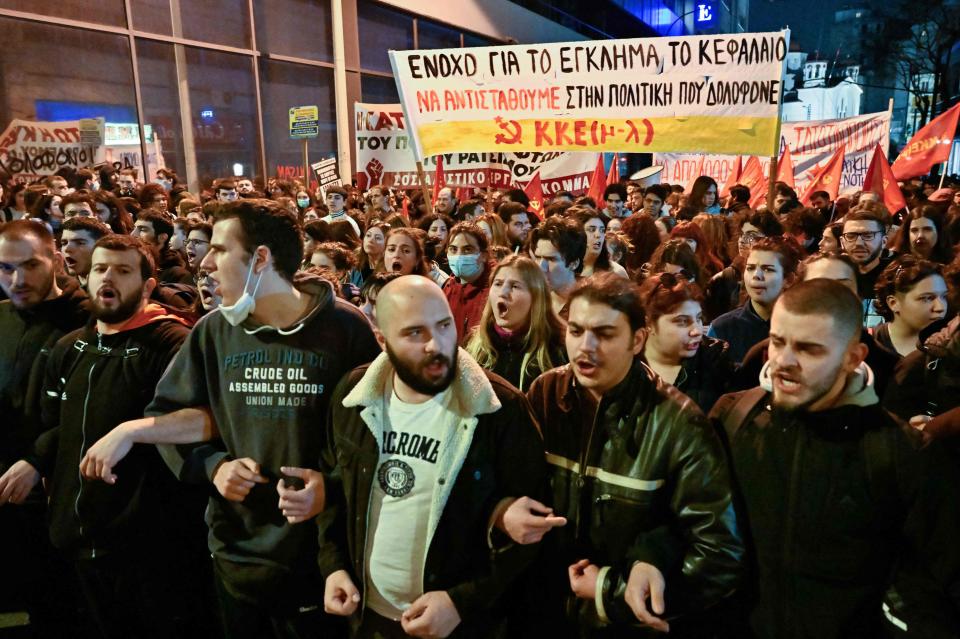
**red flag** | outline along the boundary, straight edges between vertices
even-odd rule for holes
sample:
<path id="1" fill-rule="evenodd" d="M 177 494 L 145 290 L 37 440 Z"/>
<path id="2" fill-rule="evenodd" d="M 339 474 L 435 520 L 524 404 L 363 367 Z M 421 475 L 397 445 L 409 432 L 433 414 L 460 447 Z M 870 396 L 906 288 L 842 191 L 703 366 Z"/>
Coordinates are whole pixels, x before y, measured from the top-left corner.
<path id="1" fill-rule="evenodd" d="M 602 153 L 598 155 L 597 165 L 590 179 L 590 185 L 587 194 L 587 196 L 592 198 L 596 202 L 598 209 L 603 209 L 605 205 L 603 199 L 603 195 L 606 185 L 606 174 L 604 170 L 603 157 Z"/>
<path id="2" fill-rule="evenodd" d="M 443 168 L 443 155 L 437 155 L 435 175 L 433 183 L 433 191 L 432 198 L 434 205 L 438 199 L 439 191 L 446 187 L 445 176 Z"/>
<path id="3" fill-rule="evenodd" d="M 703 175 L 703 171 L 705 158 L 705 155 L 701 155 L 696 169 L 685 187 L 685 192 L 688 193 L 692 192 L 693 185 L 697 178 Z"/>
<path id="4" fill-rule="evenodd" d="M 904 180 L 929 173 L 933 166 L 948 160 L 960 117 L 960 102 L 923 127 L 909 141 L 891 167 L 892 175 L 898 180 Z"/>
<path id="5" fill-rule="evenodd" d="M 792 188 L 796 188 L 794 173 L 794 167 L 788 146 L 784 146 L 784 150 L 779 159 L 778 164 L 778 171 L 776 180 L 787 184 Z"/>
<path id="6" fill-rule="evenodd" d="M 607 175 L 606 182 L 607 185 L 615 184 L 620 181 L 619 163 L 619 154 L 615 153 L 610 169 Z"/>
<path id="7" fill-rule="evenodd" d="M 727 180 L 719 197 L 722 198 L 729 196 L 730 187 L 736 185 L 740 180 L 743 173 L 743 167 L 742 156 L 738 155 L 735 164 L 731 173 Z"/>
<path id="8" fill-rule="evenodd" d="M 461 187 L 456 189 L 456 198 L 459 204 L 471 198 L 472 193 L 472 189 L 469 187 Z"/>
<path id="9" fill-rule="evenodd" d="M 539 171 L 537 171 L 532 179 L 528 183 L 524 189 L 524 191 L 530 201 L 529 208 L 538 217 L 542 218 L 543 200 L 543 196 L 541 180 Z"/>
<path id="10" fill-rule="evenodd" d="M 863 184 L 863 190 L 876 193 L 882 200 L 889 211 L 893 213 L 907 207 L 907 204 L 880 145 L 877 144 Z"/>
<path id="11" fill-rule="evenodd" d="M 813 178 L 807 187 L 800 201 L 806 206 L 810 206 L 812 194 L 817 191 L 824 191 L 828 193 L 831 200 L 835 200 L 838 195 L 842 176 L 845 153 L 845 143 L 835 153 L 831 158 Z"/>
<path id="12" fill-rule="evenodd" d="M 759 160 L 756 156 L 751 156 L 746 163 L 740 178 L 739 183 L 749 189 L 751 193 L 749 204 L 752 209 L 764 199 L 767 193 L 766 188 L 767 182 L 765 174 Z"/>

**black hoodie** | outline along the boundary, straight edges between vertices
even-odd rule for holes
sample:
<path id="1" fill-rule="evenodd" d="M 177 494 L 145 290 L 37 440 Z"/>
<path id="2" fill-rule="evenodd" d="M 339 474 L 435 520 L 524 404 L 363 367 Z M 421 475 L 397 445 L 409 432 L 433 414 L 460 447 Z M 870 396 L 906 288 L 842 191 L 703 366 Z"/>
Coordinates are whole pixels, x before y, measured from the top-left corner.
<path id="1" fill-rule="evenodd" d="M 52 351 L 47 368 L 42 406 L 43 420 L 49 430 L 39 437 L 28 460 L 49 481 L 50 507 L 50 534 L 53 545 L 75 557 L 95 557 L 135 542 L 142 546 L 149 537 L 162 541 L 161 531 L 170 528 L 161 506 L 178 485 L 165 467 L 154 445 L 136 445 L 116 467 L 117 483 L 81 480 L 77 466 L 88 448 L 122 422 L 142 417 L 158 380 L 189 331 L 180 319 L 165 314 L 160 305 L 152 305 L 152 317 L 144 316 L 140 326 L 114 334 L 100 335 L 93 323 L 60 339 Z"/>
<path id="2" fill-rule="evenodd" d="M 46 362 L 52 347 L 63 335 L 84 325 L 89 315 L 88 296 L 75 280 L 69 279 L 64 282 L 62 294 L 54 299 L 42 302 L 28 310 L 17 309 L 9 300 L 0 302 L 0 416 L 0 473 L 25 454 L 42 430 L 40 419 L 40 400 Z"/>

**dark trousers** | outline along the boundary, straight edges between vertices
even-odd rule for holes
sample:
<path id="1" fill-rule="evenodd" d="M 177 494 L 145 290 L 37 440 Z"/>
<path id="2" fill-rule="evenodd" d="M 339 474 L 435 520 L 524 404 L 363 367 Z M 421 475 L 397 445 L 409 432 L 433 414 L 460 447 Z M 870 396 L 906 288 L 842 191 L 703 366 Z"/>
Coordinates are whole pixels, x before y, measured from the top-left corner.
<path id="1" fill-rule="evenodd" d="M 58 556 L 50 543 L 46 521 L 46 508 L 41 496 L 22 505 L 5 505 L 0 510 L 0 613 L 25 611 L 29 614 L 31 635 L 41 639 L 83 638 L 89 635 L 83 624 L 82 603 L 76 578 L 69 563 Z"/>
<path id="2" fill-rule="evenodd" d="M 363 612 L 363 619 L 359 627 L 354 634 L 354 639 L 407 639 L 408 635 L 404 632 L 400 623 L 384 617 L 368 609 Z"/>
<path id="3" fill-rule="evenodd" d="M 292 577 L 279 587 L 253 601 L 237 597 L 228 590 L 221 575 L 217 574 L 215 579 L 222 626 L 225 639 L 329 639 L 340 639 L 348 636 L 346 620 L 328 615 L 323 610 L 323 582 L 319 575 L 314 579 Z"/>

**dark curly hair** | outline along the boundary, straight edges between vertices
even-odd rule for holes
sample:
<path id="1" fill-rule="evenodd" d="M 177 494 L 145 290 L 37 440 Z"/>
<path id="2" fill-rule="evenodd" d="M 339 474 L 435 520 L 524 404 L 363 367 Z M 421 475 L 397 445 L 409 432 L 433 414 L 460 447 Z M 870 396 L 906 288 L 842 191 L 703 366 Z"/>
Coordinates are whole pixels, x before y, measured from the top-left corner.
<path id="1" fill-rule="evenodd" d="M 893 321 L 895 314 L 887 302 L 887 297 L 908 293 L 922 280 L 935 275 L 944 276 L 943 265 L 927 260 L 919 259 L 911 255 L 903 255 L 889 264 L 878 277 L 874 287 L 875 295 L 874 304 L 878 314 L 888 321 Z"/>

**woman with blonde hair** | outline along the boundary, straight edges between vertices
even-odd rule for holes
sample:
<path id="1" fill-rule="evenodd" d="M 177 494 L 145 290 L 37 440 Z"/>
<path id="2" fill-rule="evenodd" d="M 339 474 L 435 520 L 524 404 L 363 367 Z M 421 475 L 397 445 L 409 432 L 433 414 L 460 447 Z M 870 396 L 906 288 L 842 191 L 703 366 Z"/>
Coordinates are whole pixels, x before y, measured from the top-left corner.
<path id="1" fill-rule="evenodd" d="M 489 295 L 478 325 L 471 333 L 465 348 L 470 355 L 483 367 L 501 376 L 522 391 L 543 372 L 566 362 L 563 344 L 564 328 L 562 322 L 552 309 L 550 292 L 542 271 L 534 261 L 524 255 L 510 255 L 497 265 L 491 275 Z"/>

